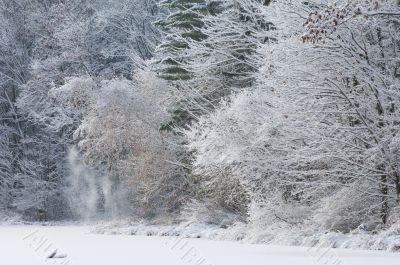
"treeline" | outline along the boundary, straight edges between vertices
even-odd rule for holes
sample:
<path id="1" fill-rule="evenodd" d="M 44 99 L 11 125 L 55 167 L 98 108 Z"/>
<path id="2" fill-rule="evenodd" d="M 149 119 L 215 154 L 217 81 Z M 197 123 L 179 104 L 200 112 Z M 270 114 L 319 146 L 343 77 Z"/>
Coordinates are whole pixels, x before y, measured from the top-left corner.
<path id="1" fill-rule="evenodd" d="M 58 0 L 0 1 L 1 16 L 0 39 L 0 125 L 0 209 L 21 214 L 31 220 L 59 220 L 79 217 L 79 193 L 88 193 L 91 182 L 75 183 L 71 178 L 78 167 L 71 160 L 71 151 L 78 149 L 80 161 L 91 173 L 86 176 L 92 180 L 95 190 L 91 199 L 97 212 L 111 209 L 117 218 L 136 218 L 150 221 L 171 222 L 186 220 L 228 225 L 240 221 L 260 226 L 278 223 L 285 225 L 347 232 L 361 226 L 367 229 L 379 229 L 400 220 L 400 137 L 400 4 L 393 1 L 351 1 L 171 0 L 126 0 L 120 1 Z"/>

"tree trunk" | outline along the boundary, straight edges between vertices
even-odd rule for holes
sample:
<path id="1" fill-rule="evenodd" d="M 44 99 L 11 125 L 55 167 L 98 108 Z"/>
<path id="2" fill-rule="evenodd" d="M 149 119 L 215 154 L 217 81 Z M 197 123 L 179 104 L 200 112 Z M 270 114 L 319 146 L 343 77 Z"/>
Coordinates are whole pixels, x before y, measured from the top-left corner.
<path id="1" fill-rule="evenodd" d="M 386 224 L 388 219 L 389 206 L 388 205 L 388 188 L 387 183 L 388 179 L 386 175 L 383 175 L 381 178 L 381 190 L 382 200 L 381 213 L 381 217 L 383 224 Z"/>
<path id="2" fill-rule="evenodd" d="M 396 199 L 397 204 L 400 205 L 400 176 L 396 170 L 395 175 L 395 180 L 396 196 L 397 196 Z"/>

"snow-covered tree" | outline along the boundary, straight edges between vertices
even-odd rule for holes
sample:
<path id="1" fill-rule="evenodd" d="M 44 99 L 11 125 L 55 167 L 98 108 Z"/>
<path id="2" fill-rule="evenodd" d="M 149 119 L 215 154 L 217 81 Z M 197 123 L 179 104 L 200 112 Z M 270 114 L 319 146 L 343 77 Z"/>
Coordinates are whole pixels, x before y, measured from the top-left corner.
<path id="1" fill-rule="evenodd" d="M 397 218 L 400 200 L 399 88 L 400 84 L 400 7 L 398 1 L 380 0 L 309 0 L 272 1 L 258 0 L 69 0 L 0 0 L 0 210 L 20 212 L 27 218 L 40 220 L 82 216 L 97 216 L 97 212 L 112 210 L 110 214 L 167 220 L 169 216 L 224 225 L 237 221 L 252 222 L 255 226 L 271 224 L 348 231 L 362 225 L 371 229 Z M 82 207 L 71 210 L 69 206 L 83 202 Z M 77 191 L 84 194 L 72 198 Z"/>
<path id="2" fill-rule="evenodd" d="M 76 108 L 67 108 L 59 104 L 60 100 L 50 95 L 52 90 L 65 84 L 70 77 L 87 75 L 107 79 L 120 75 L 130 78 L 132 69 L 151 56 L 157 34 L 150 23 L 159 15 L 155 2 L 146 0 L 140 1 L 82 1 L 22 1 L 17 5 L 24 19 L 22 23 L 15 23 L 23 28 L 29 40 L 27 53 L 30 59 L 25 61 L 29 66 L 29 76 L 20 87 L 16 106 L 23 121 L 21 130 L 25 136 L 19 142 L 23 147 L 19 157 L 15 160 L 19 170 L 14 177 L 17 183 L 14 195 L 15 199 L 14 204 L 19 211 L 26 212 L 30 216 L 36 216 L 35 211 L 50 218 L 56 218 L 68 212 L 63 193 L 65 178 L 69 170 L 66 160 L 69 145 L 74 143 L 72 135 L 77 128 L 83 115 L 82 108 L 78 102 Z"/>
<path id="3" fill-rule="evenodd" d="M 139 71 L 132 81 L 123 78 L 119 78 L 97 82 L 89 77 L 82 77 L 71 79 L 63 86 L 52 91 L 52 95 L 70 107 L 83 107 L 83 119 L 75 134 L 75 138 L 78 143 L 79 148 L 88 164 L 96 167 L 105 166 L 117 188 L 129 186 L 131 195 L 124 199 L 129 200 L 137 216 L 149 218 L 156 217 L 166 214 L 176 212 L 185 200 L 190 186 L 187 174 L 181 164 L 179 156 L 180 148 L 173 134 L 160 131 L 160 126 L 169 116 L 167 109 L 173 98 L 170 94 L 166 81 L 158 79 L 155 75 L 147 71 Z"/>
<path id="4" fill-rule="evenodd" d="M 337 227 L 328 219 L 314 219 L 331 229 L 351 229 L 374 218 L 386 223 L 391 208 L 398 204 L 397 136 L 398 132 L 397 90 L 399 79 L 397 75 L 398 33 L 397 16 L 354 17 L 350 22 L 330 33 L 320 42 L 302 44 L 302 37 L 308 29 L 302 26 L 310 13 L 317 9 L 325 7 L 318 2 L 291 1 L 287 2 L 275 2 L 266 11 L 267 16 L 278 29 L 267 34 L 278 42 L 268 44 L 263 48 L 265 62 L 258 78 L 257 90 L 240 93 L 208 117 L 201 118 L 199 123 L 188 133 L 190 149 L 197 155 L 194 165 L 198 172 L 216 177 L 222 170 L 228 169 L 241 181 L 255 201 L 279 219 L 295 224 L 297 219 L 312 218 L 310 211 L 316 213 L 325 208 L 327 217 L 335 211 L 347 211 L 352 208 L 352 219 L 344 226 L 338 223 Z M 304 210 L 302 218 L 286 209 L 297 204 L 310 210 Z M 339 196 L 344 208 L 322 207 L 324 202 L 339 201 Z M 399 6 L 391 4 L 388 9 L 396 10 Z M 340 216 L 345 213 L 335 212 Z"/>
<path id="5" fill-rule="evenodd" d="M 160 64 L 161 68 L 159 71 L 164 79 L 169 80 L 186 80 L 191 78 L 191 74 L 185 67 L 187 60 L 184 55 L 187 50 L 190 49 L 188 42 L 191 40 L 199 42 L 207 37 L 200 31 L 204 24 L 202 17 L 213 9 L 215 0 L 208 5 L 207 1 L 199 0 L 166 0 L 161 2 L 161 6 L 170 12 L 168 16 L 158 21 L 157 25 L 162 29 L 165 36 L 163 42 L 159 45 L 157 53 L 160 58 Z"/>
<path id="6" fill-rule="evenodd" d="M 57 30 L 57 26 L 64 14 L 63 3 L 51 1 L 44 1 L 40 4 L 33 1 L 24 4 L 21 11 L 25 17 L 23 25 L 25 31 L 28 32 L 31 43 L 29 51 L 30 58 L 29 63 L 29 79 L 21 86 L 16 105 L 23 120 L 22 129 L 24 136 L 20 141 L 22 146 L 21 155 L 16 161 L 20 170 L 15 176 L 17 184 L 14 194 L 15 198 L 13 203 L 18 211 L 25 213 L 27 218 L 41 219 L 65 217 L 66 209 L 62 196 L 63 176 L 67 173 L 64 165 L 67 146 L 70 142 L 72 132 L 76 122 L 75 117 L 56 104 L 48 97 L 48 93 L 52 86 L 62 82 L 63 77 L 71 74 L 76 68 L 61 58 L 62 50 L 54 35 Z"/>
<path id="7" fill-rule="evenodd" d="M 251 86 L 254 80 L 253 75 L 257 70 L 259 65 L 257 50 L 260 44 L 267 41 L 261 33 L 271 29 L 272 25 L 266 21 L 262 13 L 263 7 L 268 4 L 255 0 L 243 1 L 228 0 L 224 1 L 206 1 L 202 2 L 192 1 L 174 1 L 168 5 L 178 10 L 170 15 L 160 24 L 167 28 L 167 33 L 164 41 L 160 46 L 156 57 L 161 61 L 161 77 L 171 81 L 182 96 L 182 100 L 178 102 L 173 110 L 173 120 L 166 127 L 185 126 L 198 116 L 206 113 L 216 107 L 221 99 L 228 95 L 233 91 L 237 91 Z"/>
<path id="8" fill-rule="evenodd" d="M 23 146 L 20 140 L 24 138 L 24 132 L 22 126 L 22 118 L 16 105 L 16 101 L 19 94 L 21 86 L 26 83 L 29 76 L 28 72 L 29 58 L 29 48 L 31 41 L 24 27 L 25 17 L 21 6 L 16 2 L 0 1 L 0 22 L 1 26 L 0 33 L 0 123 L 1 130 L 0 137 L 0 162 L 0 186 L 1 191 L 0 208 L 12 208 L 13 198 L 12 192 L 16 185 L 15 174 L 20 172 L 18 161 L 23 151 Z"/>

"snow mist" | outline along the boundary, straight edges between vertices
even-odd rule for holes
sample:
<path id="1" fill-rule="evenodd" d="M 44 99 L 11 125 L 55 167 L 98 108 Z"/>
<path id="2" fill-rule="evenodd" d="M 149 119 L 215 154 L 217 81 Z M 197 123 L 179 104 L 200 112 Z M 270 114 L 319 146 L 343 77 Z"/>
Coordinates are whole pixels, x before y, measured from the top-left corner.
<path id="1" fill-rule="evenodd" d="M 70 149 L 68 156 L 68 164 L 70 173 L 67 178 L 68 186 L 66 193 L 70 208 L 74 217 L 86 221 L 90 221 L 106 219 L 114 219 L 121 216 L 124 213 L 126 213 L 126 206 L 122 204 L 126 201 L 126 192 L 123 192 L 119 185 L 106 174 L 100 170 L 91 168 L 84 163 L 83 159 L 76 148 L 74 147 Z"/>

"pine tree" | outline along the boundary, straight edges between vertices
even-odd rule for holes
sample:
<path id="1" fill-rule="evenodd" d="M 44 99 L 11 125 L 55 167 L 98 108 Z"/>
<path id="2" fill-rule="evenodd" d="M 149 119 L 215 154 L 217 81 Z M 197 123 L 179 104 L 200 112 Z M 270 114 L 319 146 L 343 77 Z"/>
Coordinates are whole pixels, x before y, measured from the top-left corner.
<path id="1" fill-rule="evenodd" d="M 167 80 L 187 80 L 191 78 L 193 74 L 186 67 L 187 60 L 185 54 L 188 48 L 190 50 L 189 43 L 191 41 L 202 42 L 207 36 L 200 31 L 204 24 L 201 17 L 216 9 L 214 2 L 208 5 L 206 0 L 165 0 L 160 4 L 165 8 L 170 11 L 170 14 L 164 19 L 157 22 L 157 25 L 161 28 L 165 35 L 165 40 L 159 47 L 158 52 L 162 54 L 160 61 L 161 65 L 160 69 L 161 77 Z"/>
<path id="2" fill-rule="evenodd" d="M 166 35 L 164 42 L 159 48 L 160 52 L 159 69 L 161 77 L 171 81 L 182 96 L 182 100 L 176 104 L 172 110 L 173 114 L 173 121 L 162 127 L 168 129 L 175 127 L 184 127 L 193 120 L 215 108 L 222 99 L 234 91 L 238 91 L 252 86 L 254 81 L 253 75 L 259 67 L 259 62 L 257 50 L 261 43 L 267 41 L 261 33 L 273 28 L 272 24 L 265 21 L 261 10 L 263 6 L 269 4 L 254 0 L 238 1 L 234 0 L 212 1 L 182 1 L 167 1 L 163 4 L 171 10 L 172 14 L 158 24 L 162 26 Z"/>

